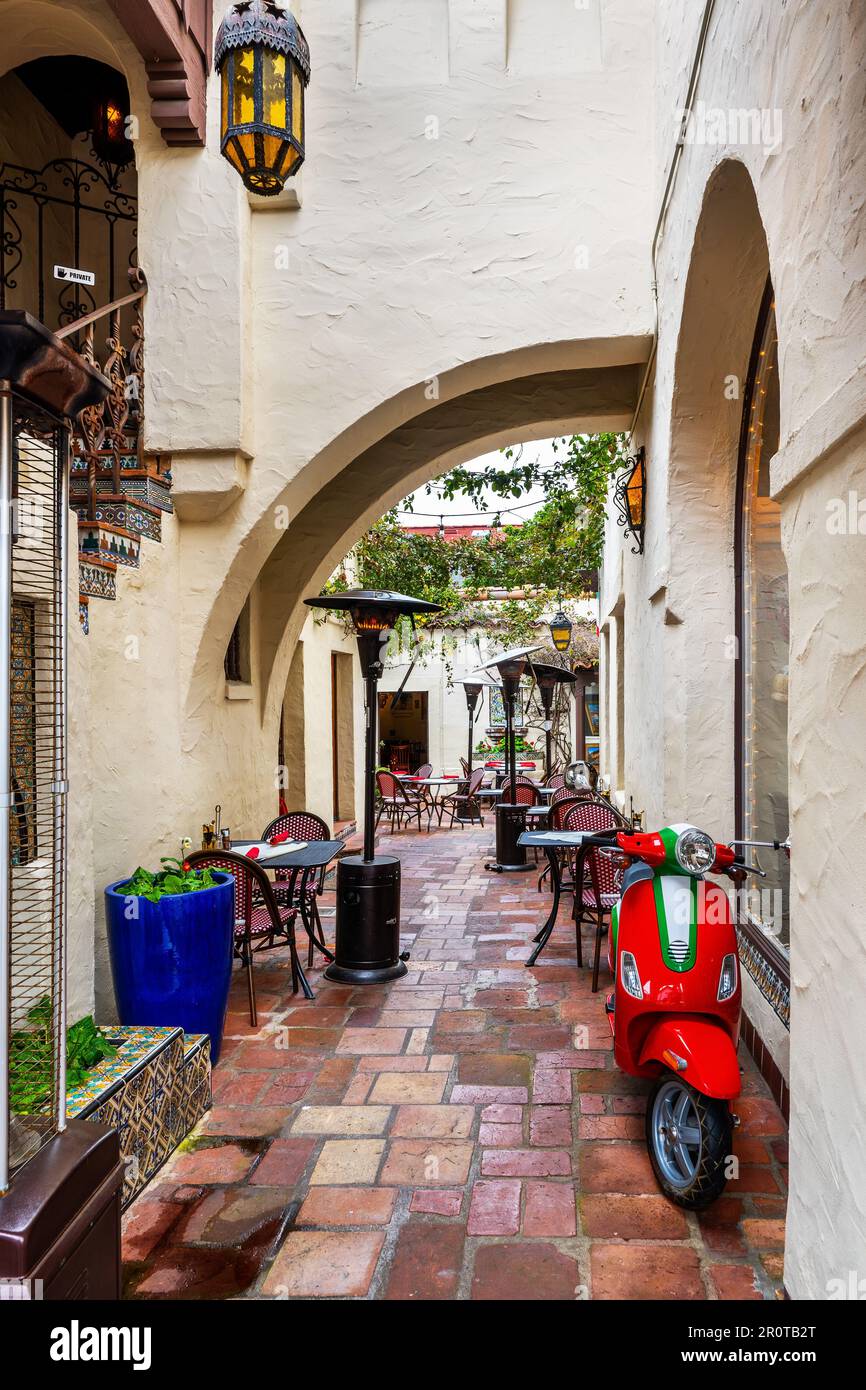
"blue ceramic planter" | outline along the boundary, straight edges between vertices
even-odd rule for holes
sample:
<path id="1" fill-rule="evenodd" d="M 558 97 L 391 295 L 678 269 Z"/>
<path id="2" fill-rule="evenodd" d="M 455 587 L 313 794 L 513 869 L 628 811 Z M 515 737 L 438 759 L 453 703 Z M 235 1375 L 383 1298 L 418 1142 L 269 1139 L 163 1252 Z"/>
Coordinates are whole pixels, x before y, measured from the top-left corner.
<path id="1" fill-rule="evenodd" d="M 113 983 L 120 1021 L 124 1025 L 181 1027 L 187 1033 L 206 1033 L 210 1035 L 212 1063 L 218 1060 L 224 1026 L 233 959 L 234 885 L 231 875 L 214 872 L 215 886 L 192 893 L 167 896 L 155 903 L 139 897 L 131 898 L 122 891 L 129 881 L 127 876 L 105 889 L 107 930 Z M 138 915 L 130 916 L 131 907 Z"/>

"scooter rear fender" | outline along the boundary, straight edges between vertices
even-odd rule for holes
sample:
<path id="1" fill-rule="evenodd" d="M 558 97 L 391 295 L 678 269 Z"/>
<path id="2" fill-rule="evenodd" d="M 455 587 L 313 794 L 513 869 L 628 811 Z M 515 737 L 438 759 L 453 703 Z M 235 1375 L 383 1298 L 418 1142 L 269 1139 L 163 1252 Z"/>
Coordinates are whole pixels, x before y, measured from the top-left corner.
<path id="1" fill-rule="evenodd" d="M 705 1096 L 721 1099 L 733 1099 L 740 1094 L 740 1074 L 735 1046 L 730 1035 L 721 1024 L 705 1017 L 682 1015 L 677 1017 L 665 1017 L 653 1024 L 644 1040 L 639 1060 L 641 1067 L 657 1063 L 675 1071 Z"/>

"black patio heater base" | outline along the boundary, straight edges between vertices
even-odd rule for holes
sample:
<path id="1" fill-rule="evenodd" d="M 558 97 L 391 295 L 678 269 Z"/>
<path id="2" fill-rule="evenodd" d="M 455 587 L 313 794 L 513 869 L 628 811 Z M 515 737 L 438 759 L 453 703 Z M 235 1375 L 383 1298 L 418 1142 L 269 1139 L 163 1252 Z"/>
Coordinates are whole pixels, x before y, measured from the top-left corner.
<path id="1" fill-rule="evenodd" d="M 406 975 L 408 953 L 399 953 L 401 863 L 395 856 L 375 854 L 378 698 L 377 689 L 383 670 L 384 654 L 399 617 L 441 611 L 437 604 L 389 591 L 348 590 L 304 600 L 309 607 L 348 611 L 356 634 L 360 664 L 365 683 L 365 743 L 363 855 L 350 855 L 338 862 L 336 893 L 336 935 L 335 958 L 323 973 L 328 981 L 360 985 L 383 983 Z"/>
<path id="2" fill-rule="evenodd" d="M 399 946 L 401 869 L 399 859 L 393 856 L 378 856 L 366 862 L 361 855 L 350 855 L 338 861 L 336 891 L 336 934 L 335 959 L 324 971 L 325 978 L 331 982 L 359 985 L 376 984 L 399 978 L 407 973 L 408 952 L 401 955 Z"/>
<path id="3" fill-rule="evenodd" d="M 500 803 L 496 809 L 496 860 L 486 864 L 485 869 L 492 872 L 529 872 L 535 867 L 533 863 L 527 861 L 526 848 L 518 843 L 519 837 L 526 829 L 526 807 L 521 805 L 504 805 Z"/>

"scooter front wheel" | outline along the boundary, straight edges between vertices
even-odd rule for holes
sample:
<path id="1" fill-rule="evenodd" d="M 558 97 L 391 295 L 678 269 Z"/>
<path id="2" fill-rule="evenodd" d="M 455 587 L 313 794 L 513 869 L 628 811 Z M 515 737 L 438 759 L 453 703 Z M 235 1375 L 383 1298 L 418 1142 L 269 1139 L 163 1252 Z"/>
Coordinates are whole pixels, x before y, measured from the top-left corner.
<path id="1" fill-rule="evenodd" d="M 705 1096 L 673 1073 L 667 1071 L 657 1081 L 649 1098 L 646 1113 L 646 1134 L 651 1164 L 664 1194 L 680 1206 L 692 1210 L 702 1209 L 718 1198 L 727 1182 L 726 1165 L 731 1152 L 733 1125 L 729 1108 L 725 1102 Z"/>

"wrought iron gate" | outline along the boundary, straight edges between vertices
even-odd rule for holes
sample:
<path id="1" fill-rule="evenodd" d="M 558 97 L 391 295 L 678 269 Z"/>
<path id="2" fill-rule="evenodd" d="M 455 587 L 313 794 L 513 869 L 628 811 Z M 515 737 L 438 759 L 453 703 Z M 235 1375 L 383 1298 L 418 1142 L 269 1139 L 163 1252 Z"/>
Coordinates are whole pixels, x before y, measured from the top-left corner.
<path id="1" fill-rule="evenodd" d="M 25 308 L 54 331 L 118 297 L 127 285 L 128 272 L 136 263 L 137 198 L 131 190 L 135 185 L 134 164 L 120 171 L 97 159 L 84 136 L 80 147 L 91 159 L 58 158 L 37 169 L 6 163 L 0 165 L 0 308 Z M 54 265 L 95 272 L 97 279 L 94 287 L 54 277 Z"/>

